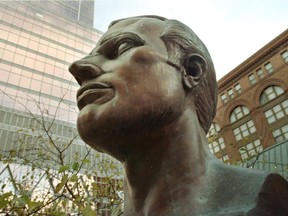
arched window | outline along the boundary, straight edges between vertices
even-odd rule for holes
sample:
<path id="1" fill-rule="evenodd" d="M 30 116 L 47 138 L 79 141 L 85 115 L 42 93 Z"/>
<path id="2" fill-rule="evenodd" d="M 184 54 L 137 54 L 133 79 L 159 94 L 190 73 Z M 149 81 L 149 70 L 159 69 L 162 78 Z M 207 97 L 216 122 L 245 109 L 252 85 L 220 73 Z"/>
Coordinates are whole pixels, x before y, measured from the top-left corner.
<path id="1" fill-rule="evenodd" d="M 207 135 L 207 136 L 209 143 L 208 145 L 210 150 L 216 157 L 220 159 L 224 162 L 226 162 L 228 161 L 228 157 L 226 153 L 224 140 L 220 135 L 221 128 L 220 127 L 217 123 L 212 123 L 212 124 Z"/>
<path id="2" fill-rule="evenodd" d="M 264 90 L 261 95 L 260 98 L 260 104 L 263 105 L 264 105 L 270 101 L 274 99 L 280 95 L 284 93 L 284 91 L 281 87 L 277 86 L 273 85 L 275 86 L 270 86 L 265 89 Z"/>
<path id="3" fill-rule="evenodd" d="M 284 93 L 284 91 L 281 87 L 273 85 L 274 86 L 270 86 L 263 90 L 262 94 L 260 96 L 260 103 L 263 109 L 264 113 L 265 116 L 269 125 L 272 130 L 273 135 L 276 142 L 280 142 L 286 139 L 288 139 L 288 126 L 287 121 L 283 121 L 281 120 L 285 118 L 288 119 L 288 99 L 281 97 Z M 282 121 L 283 123 L 280 125 L 278 123 Z M 274 123 L 279 122 L 276 124 Z"/>
<path id="4" fill-rule="evenodd" d="M 240 119 L 249 114 L 249 111 L 247 107 L 243 106 L 238 106 L 231 112 L 230 117 L 230 123 L 233 123 Z"/>

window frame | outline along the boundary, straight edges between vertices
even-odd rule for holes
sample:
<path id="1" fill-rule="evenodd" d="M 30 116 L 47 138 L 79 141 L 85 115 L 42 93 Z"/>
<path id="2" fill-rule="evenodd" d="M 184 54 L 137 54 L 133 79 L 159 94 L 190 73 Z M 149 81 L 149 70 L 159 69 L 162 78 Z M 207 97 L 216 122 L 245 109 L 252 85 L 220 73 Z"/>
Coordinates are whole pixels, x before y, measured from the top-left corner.
<path id="1" fill-rule="evenodd" d="M 256 70 L 257 75 L 259 79 L 263 79 L 265 75 L 264 74 L 264 70 L 263 72 L 262 68 L 260 68 Z"/>
<path id="2" fill-rule="evenodd" d="M 234 92 L 232 88 L 228 89 L 227 93 L 229 98 L 232 99 L 234 98 Z"/>
<path id="3" fill-rule="evenodd" d="M 254 85 L 258 82 L 257 81 L 256 77 L 254 73 L 252 73 L 248 75 L 248 78 L 251 85 Z"/>
<path id="4" fill-rule="evenodd" d="M 264 66 L 266 71 L 267 71 L 268 74 L 270 74 L 274 71 L 273 66 L 271 63 L 272 62 L 267 62 Z"/>
<path id="5" fill-rule="evenodd" d="M 285 51 L 281 53 L 282 59 L 285 60 L 283 61 L 287 63 L 288 61 L 288 50 L 285 50 Z"/>
<path id="6" fill-rule="evenodd" d="M 228 100 L 226 93 L 222 93 L 220 96 L 222 102 L 225 104 L 229 101 Z"/>
<path id="7" fill-rule="evenodd" d="M 241 94 L 242 92 L 241 86 L 240 83 L 238 83 L 234 85 L 234 88 L 237 93 L 237 94 Z"/>

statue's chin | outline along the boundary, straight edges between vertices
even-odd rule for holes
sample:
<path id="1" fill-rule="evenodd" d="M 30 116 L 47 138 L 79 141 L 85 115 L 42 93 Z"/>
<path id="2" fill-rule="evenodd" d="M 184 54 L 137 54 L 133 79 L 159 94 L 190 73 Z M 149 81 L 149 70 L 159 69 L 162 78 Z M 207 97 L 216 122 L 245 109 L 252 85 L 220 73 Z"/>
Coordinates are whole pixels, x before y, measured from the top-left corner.
<path id="1" fill-rule="evenodd" d="M 178 119 L 183 111 L 183 107 L 176 102 L 177 106 L 171 106 L 176 103 L 169 104 L 168 102 L 163 104 L 163 101 L 157 100 L 159 101 L 151 100 L 151 104 L 142 104 L 138 106 L 138 109 L 131 105 L 130 101 L 126 102 L 123 99 L 123 103 L 118 102 L 116 107 L 110 103 L 102 104 L 103 105 L 90 104 L 84 107 L 79 113 L 77 121 L 77 126 L 79 134 L 82 140 L 94 149 L 98 151 L 104 152 L 114 157 L 119 154 L 120 155 L 124 152 L 126 148 L 132 148 L 134 147 L 129 145 L 133 139 L 141 139 L 165 126 L 173 121 Z"/>
<path id="2" fill-rule="evenodd" d="M 86 143 L 90 145 L 92 144 L 90 143 L 94 143 L 94 140 L 97 136 L 97 134 L 101 133 L 100 128 L 96 126 L 102 125 L 98 123 L 98 106 L 94 105 L 89 105 L 85 107 L 79 112 L 79 114 L 77 120 L 77 126 L 78 132 L 82 140 Z"/>
<path id="3" fill-rule="evenodd" d="M 117 140 L 119 140 L 116 134 L 119 134 L 119 132 L 117 133 L 119 125 L 107 107 L 104 108 L 93 104 L 84 107 L 79 113 L 77 121 L 77 126 L 78 132 L 82 140 L 91 147 L 97 151 L 106 153 L 113 156 L 111 152 L 117 148 Z"/>

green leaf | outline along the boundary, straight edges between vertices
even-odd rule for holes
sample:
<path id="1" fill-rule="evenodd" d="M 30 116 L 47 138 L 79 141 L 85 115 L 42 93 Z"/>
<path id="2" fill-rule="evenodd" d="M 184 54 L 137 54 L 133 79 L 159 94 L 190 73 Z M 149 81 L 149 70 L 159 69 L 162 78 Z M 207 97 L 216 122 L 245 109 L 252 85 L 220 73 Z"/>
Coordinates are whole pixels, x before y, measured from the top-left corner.
<path id="1" fill-rule="evenodd" d="M 69 166 L 67 165 L 63 165 L 65 166 L 61 166 L 58 171 L 60 173 L 64 172 L 68 170 L 69 170 Z"/>
<path id="2" fill-rule="evenodd" d="M 83 209 L 81 211 L 83 215 L 84 216 L 96 216 L 96 212 L 91 209 L 91 206 L 88 205 Z"/>
<path id="3" fill-rule="evenodd" d="M 72 168 L 75 172 L 76 171 L 78 170 L 80 166 L 78 162 L 76 162 L 72 164 Z"/>
<path id="4" fill-rule="evenodd" d="M 0 209 L 2 209 L 7 206 L 8 203 L 9 205 L 9 201 L 7 200 L 1 200 L 0 203 Z"/>
<path id="5" fill-rule="evenodd" d="M 97 190 L 98 188 L 98 184 L 94 182 L 93 181 L 91 185 L 94 190 Z"/>
<path id="6" fill-rule="evenodd" d="M 66 213 L 58 211 L 57 212 L 53 212 L 53 216 L 66 216 Z"/>
<path id="7" fill-rule="evenodd" d="M 53 140 L 49 139 L 49 144 L 50 146 L 54 146 L 54 144 Z"/>
<path id="8" fill-rule="evenodd" d="M 58 184 L 57 185 L 55 189 L 56 194 L 57 193 L 64 187 L 67 182 L 68 178 L 68 175 L 67 174 L 63 176 L 60 183 Z"/>
<path id="9" fill-rule="evenodd" d="M 112 169 L 112 170 L 116 168 L 116 166 L 112 163 L 110 163 L 110 167 L 109 165 L 110 169 Z"/>
<path id="10" fill-rule="evenodd" d="M 28 201 L 28 206 L 30 211 L 32 211 L 36 208 L 41 205 L 41 202 L 37 202 L 31 201 L 29 203 Z"/>
<path id="11" fill-rule="evenodd" d="M 238 150 L 242 151 L 246 151 L 247 150 L 243 147 L 242 147 Z"/>
<path id="12" fill-rule="evenodd" d="M 4 200 L 11 196 L 12 196 L 12 192 L 11 191 L 6 193 L 5 193 L 0 196 L 0 203 Z"/>
<path id="13" fill-rule="evenodd" d="M 18 199 L 20 203 L 24 205 L 29 203 L 30 201 L 30 199 L 28 195 L 23 195 Z"/>
<path id="14" fill-rule="evenodd" d="M 3 190 L 6 186 L 6 184 L 4 184 L 1 186 L 1 190 Z"/>
<path id="15" fill-rule="evenodd" d="M 120 188 L 123 188 L 124 184 L 124 182 L 122 181 L 118 181 L 118 184 Z"/>
<path id="16" fill-rule="evenodd" d="M 73 182 L 77 181 L 78 179 L 78 178 L 77 174 L 73 174 L 70 178 L 70 181 Z"/>
<path id="17" fill-rule="evenodd" d="M 92 162 L 88 159 L 83 159 L 82 162 L 85 163 L 90 163 Z"/>

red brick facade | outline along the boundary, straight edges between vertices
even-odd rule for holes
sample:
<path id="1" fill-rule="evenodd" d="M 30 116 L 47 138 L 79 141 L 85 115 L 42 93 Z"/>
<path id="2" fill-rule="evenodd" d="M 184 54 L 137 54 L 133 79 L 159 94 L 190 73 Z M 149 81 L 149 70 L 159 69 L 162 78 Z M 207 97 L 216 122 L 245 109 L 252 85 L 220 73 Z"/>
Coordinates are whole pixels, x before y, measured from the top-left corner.
<path id="1" fill-rule="evenodd" d="M 246 60 L 225 76 L 218 81 L 219 89 L 217 112 L 214 122 L 216 125 L 215 130 L 211 129 L 208 137 L 210 142 L 209 147 L 218 158 L 231 163 L 247 159 L 268 147 L 288 138 L 288 40 L 288 30 L 286 30 Z"/>

